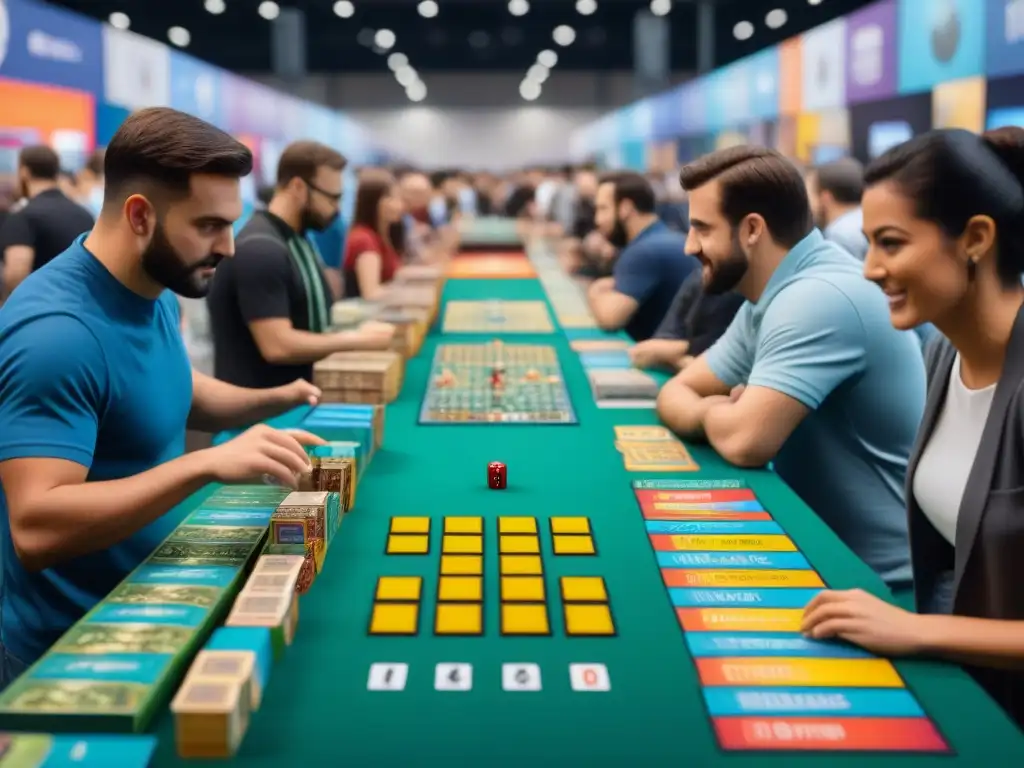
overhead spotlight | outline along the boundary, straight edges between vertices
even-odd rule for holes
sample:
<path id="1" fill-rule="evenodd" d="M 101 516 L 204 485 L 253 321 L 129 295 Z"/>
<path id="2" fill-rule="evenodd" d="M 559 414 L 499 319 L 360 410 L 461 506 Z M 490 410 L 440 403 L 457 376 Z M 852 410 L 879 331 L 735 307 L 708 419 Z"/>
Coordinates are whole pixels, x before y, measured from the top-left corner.
<path id="1" fill-rule="evenodd" d="M 768 12 L 765 18 L 765 25 L 771 29 L 777 29 L 785 25 L 788 20 L 788 15 L 784 9 L 775 9 Z"/>
<path id="2" fill-rule="evenodd" d="M 219 15 L 225 12 L 226 8 L 226 3 L 222 0 L 205 0 L 204 5 L 204 9 L 209 13 L 213 15 Z"/>
<path id="3" fill-rule="evenodd" d="M 527 73 L 527 79 L 542 85 L 550 77 L 550 70 L 543 65 L 538 63 L 531 66 Z"/>
<path id="4" fill-rule="evenodd" d="M 823 0 L 808 0 L 808 4 L 812 6 L 816 6 L 821 4 Z"/>
<path id="5" fill-rule="evenodd" d="M 439 12 L 439 8 L 438 3 L 434 0 L 422 0 L 418 6 L 418 11 L 421 16 L 425 18 L 433 18 L 437 16 Z"/>
<path id="6" fill-rule="evenodd" d="M 258 7 L 258 12 L 261 17 L 269 21 L 277 18 L 280 13 L 280 6 L 273 0 L 263 0 Z"/>
<path id="7" fill-rule="evenodd" d="M 567 25 L 560 25 L 553 30 L 553 38 L 554 42 L 561 46 L 565 47 L 570 45 L 576 40 L 576 33 L 574 29 Z"/>
<path id="8" fill-rule="evenodd" d="M 740 21 L 733 27 L 733 34 L 736 40 L 745 41 L 751 38 L 755 32 L 754 25 L 748 21 Z"/>
<path id="9" fill-rule="evenodd" d="M 535 82 L 528 80 L 524 80 L 521 84 L 519 90 L 521 97 L 527 101 L 535 101 L 541 94 L 541 85 Z"/>
<path id="10" fill-rule="evenodd" d="M 387 61 L 387 66 L 394 72 L 396 72 L 403 67 L 408 66 L 409 63 L 406 55 L 398 52 L 389 55 Z"/>
<path id="11" fill-rule="evenodd" d="M 550 69 L 556 66 L 558 61 L 558 56 L 556 52 L 549 49 L 547 49 L 540 52 L 537 58 L 537 62 L 547 68 Z"/>
<path id="12" fill-rule="evenodd" d="M 395 74 L 396 80 L 404 87 L 408 87 L 418 80 L 418 76 L 414 68 L 408 65 L 396 69 Z"/>
<path id="13" fill-rule="evenodd" d="M 375 33 L 373 43 L 379 48 L 383 50 L 389 50 L 396 44 L 396 36 L 394 32 L 388 29 L 380 29 Z"/>
<path id="14" fill-rule="evenodd" d="M 672 0 L 651 0 L 650 7 L 650 12 L 656 16 L 664 16 L 669 14 L 672 8 Z"/>
<path id="15" fill-rule="evenodd" d="M 511 14 L 515 16 L 524 16 L 529 12 L 530 8 L 529 0 L 509 0 L 508 9 Z"/>
<path id="16" fill-rule="evenodd" d="M 337 0 L 333 6 L 333 11 L 339 18 L 351 18 L 355 12 L 355 7 L 351 0 Z"/>
<path id="17" fill-rule="evenodd" d="M 577 0 L 575 7 L 577 11 L 580 15 L 589 16 L 596 12 L 597 8 L 597 4 L 596 0 Z"/>
<path id="18" fill-rule="evenodd" d="M 127 30 L 130 26 L 130 18 L 124 12 L 115 12 L 110 14 L 108 21 L 112 27 L 122 30 Z"/>
<path id="19" fill-rule="evenodd" d="M 189 45 L 191 38 L 188 30 L 180 26 L 173 26 L 168 29 L 167 37 L 169 41 L 174 45 L 181 48 L 187 47 Z"/>
<path id="20" fill-rule="evenodd" d="M 422 81 L 418 80 L 410 84 L 406 89 L 406 94 L 410 101 L 417 102 L 423 101 L 427 95 L 427 90 L 425 85 Z"/>

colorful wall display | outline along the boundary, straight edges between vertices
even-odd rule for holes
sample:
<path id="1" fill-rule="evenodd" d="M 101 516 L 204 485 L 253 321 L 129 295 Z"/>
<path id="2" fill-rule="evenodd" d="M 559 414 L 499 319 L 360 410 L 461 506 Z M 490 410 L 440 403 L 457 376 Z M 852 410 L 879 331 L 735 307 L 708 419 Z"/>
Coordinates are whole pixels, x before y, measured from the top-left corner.
<path id="1" fill-rule="evenodd" d="M 801 49 L 801 105 L 804 112 L 815 112 L 845 106 L 846 60 L 846 19 L 840 18 L 811 30 L 802 36 Z"/>
<path id="2" fill-rule="evenodd" d="M 679 135 L 682 128 L 681 115 L 681 105 L 682 89 L 677 88 L 657 95 L 652 100 L 652 115 L 651 136 L 652 140 L 673 139 Z"/>
<path id="3" fill-rule="evenodd" d="M 853 104 L 896 96 L 898 84 L 898 67 L 897 46 L 898 12 L 896 0 L 884 0 L 850 15 L 846 21 L 846 70 L 845 87 L 847 104 Z"/>
<path id="4" fill-rule="evenodd" d="M 851 151 L 854 157 L 865 163 L 889 148 L 931 128 L 932 110 L 932 91 L 928 92 L 850 106 Z"/>
<path id="5" fill-rule="evenodd" d="M 985 129 L 986 106 L 986 79 L 980 76 L 939 84 L 934 88 L 932 103 L 932 128 L 960 128 L 979 133 Z"/>
<path id="6" fill-rule="evenodd" d="M 1024 0 L 985 0 L 986 12 L 985 71 L 991 77 L 997 77 L 1018 74 L 1024 72 Z"/>
<path id="7" fill-rule="evenodd" d="M 23 0 L 1 0 L 0 5 L 0 76 L 35 83 L 63 86 L 99 96 L 103 89 L 103 48 L 101 26 L 95 22 L 64 10 Z"/>
<path id="8" fill-rule="evenodd" d="M 71 143 L 92 147 L 94 142 L 94 97 L 90 94 L 63 88 L 0 79 L 0 102 L 3 106 L 0 116 L 0 128 L 10 130 L 24 129 L 33 131 L 44 142 L 66 146 Z M 70 138 L 68 134 L 78 134 L 82 139 Z"/>
<path id="9" fill-rule="evenodd" d="M 939 83 L 984 74 L 985 61 L 986 5 L 978 0 L 901 0 L 899 7 L 899 93 L 912 93 L 929 90 Z"/>
<path id="10" fill-rule="evenodd" d="M 127 30 L 121 30 L 105 25 L 103 29 L 104 49 L 104 95 L 107 102 L 133 110 L 153 106 L 170 106 L 170 60 L 169 49 L 160 43 Z"/>
<path id="11" fill-rule="evenodd" d="M 779 47 L 779 114 L 785 116 L 791 116 L 799 114 L 802 109 L 802 91 L 803 87 L 802 64 L 802 38 L 796 37 L 783 42 Z"/>
<path id="12" fill-rule="evenodd" d="M 220 88 L 221 70 L 195 58 L 175 50 L 171 50 L 169 62 L 169 105 L 174 108 L 192 114 L 216 125 L 223 125 L 224 121 Z"/>
<path id="13" fill-rule="evenodd" d="M 779 99 L 780 61 L 778 48 L 773 47 L 745 59 L 741 63 L 751 83 L 749 110 L 753 120 L 772 120 L 779 114 Z"/>
<path id="14" fill-rule="evenodd" d="M 222 87 L 221 91 L 224 103 L 225 128 L 234 133 L 247 133 L 269 138 L 284 138 L 282 112 L 289 106 L 289 102 L 282 99 L 279 93 L 268 87 L 256 82 L 234 76 L 222 78 Z"/>

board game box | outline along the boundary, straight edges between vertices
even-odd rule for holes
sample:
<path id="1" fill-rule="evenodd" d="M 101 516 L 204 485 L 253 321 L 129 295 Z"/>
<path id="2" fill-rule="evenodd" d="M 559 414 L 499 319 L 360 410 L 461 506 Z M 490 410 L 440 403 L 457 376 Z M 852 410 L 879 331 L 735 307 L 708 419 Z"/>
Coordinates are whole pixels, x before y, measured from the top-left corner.
<path id="1" fill-rule="evenodd" d="M 549 345 L 505 344 L 498 340 L 485 344 L 442 344 L 437 347 L 420 414 L 420 424 L 577 424 L 577 419 L 563 377 L 555 349 Z"/>

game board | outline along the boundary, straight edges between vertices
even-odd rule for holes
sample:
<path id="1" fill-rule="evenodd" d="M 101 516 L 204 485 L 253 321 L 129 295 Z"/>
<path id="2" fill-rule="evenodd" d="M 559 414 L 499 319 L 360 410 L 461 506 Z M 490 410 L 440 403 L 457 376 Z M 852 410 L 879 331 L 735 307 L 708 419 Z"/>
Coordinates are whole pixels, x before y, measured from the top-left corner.
<path id="1" fill-rule="evenodd" d="M 577 420 L 565 385 L 555 349 L 547 345 L 507 344 L 497 340 L 486 344 L 442 344 L 437 347 L 418 423 L 425 424 L 576 424 Z"/>
<path id="2" fill-rule="evenodd" d="M 442 330 L 446 332 L 479 333 L 553 333 L 554 327 L 545 304 L 541 301 L 461 301 L 453 300 L 446 303 Z"/>
<path id="3" fill-rule="evenodd" d="M 532 264 L 524 257 L 514 256 L 460 256 L 452 260 L 448 266 L 447 277 L 453 279 L 529 279 L 536 278 L 536 271 Z"/>
<path id="4" fill-rule="evenodd" d="M 743 480 L 717 480 L 638 480 L 633 483 L 647 534 L 672 607 L 697 670 L 707 710 L 720 747 L 726 751 L 817 749 L 833 752 L 890 751 L 949 754 L 950 746 L 891 662 L 852 645 L 808 639 L 800 633 L 804 606 L 827 584 Z"/>

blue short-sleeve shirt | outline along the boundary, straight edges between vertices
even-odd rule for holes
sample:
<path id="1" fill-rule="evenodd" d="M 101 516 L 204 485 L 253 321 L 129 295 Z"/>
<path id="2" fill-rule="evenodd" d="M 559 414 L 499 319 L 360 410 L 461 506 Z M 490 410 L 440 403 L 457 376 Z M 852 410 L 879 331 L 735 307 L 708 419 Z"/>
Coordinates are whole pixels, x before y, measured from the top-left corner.
<path id="1" fill-rule="evenodd" d="M 699 262 L 693 257 L 685 254 L 685 236 L 669 229 L 662 221 L 656 221 L 641 232 L 622 250 L 615 263 L 613 270 L 614 289 L 638 302 L 638 308 L 624 329 L 634 340 L 641 341 L 652 337 L 670 309 L 678 291 L 690 273 L 699 267 Z"/>
<path id="2" fill-rule="evenodd" d="M 62 254 L 24 281 L 0 310 L 0 461 L 24 458 L 57 458 L 88 467 L 88 482 L 120 479 L 138 474 L 183 455 L 186 423 L 192 400 L 191 366 L 180 333 L 180 312 L 177 298 L 167 291 L 154 301 L 136 295 L 113 277 L 83 245 L 84 235 Z M 25 571 L 12 545 L 6 498 L 0 488 L 0 539 L 2 566 L 0 593 L 0 638 L 8 651 L 23 662 L 32 662 L 149 555 L 184 516 L 174 509 L 109 549 L 80 557 L 40 572 Z"/>
<path id="3" fill-rule="evenodd" d="M 791 250 L 773 275 L 758 303 L 745 303 L 722 338 L 708 351 L 706 360 L 714 374 L 730 387 L 739 384 L 769 388 L 798 400 L 811 411 L 786 442 L 774 461 L 775 470 L 832 529 L 891 585 L 907 585 L 911 578 L 904 487 L 908 460 L 924 409 L 925 373 L 917 336 L 892 328 L 886 299 L 878 287 L 863 278 L 861 263 L 815 230 Z"/>

